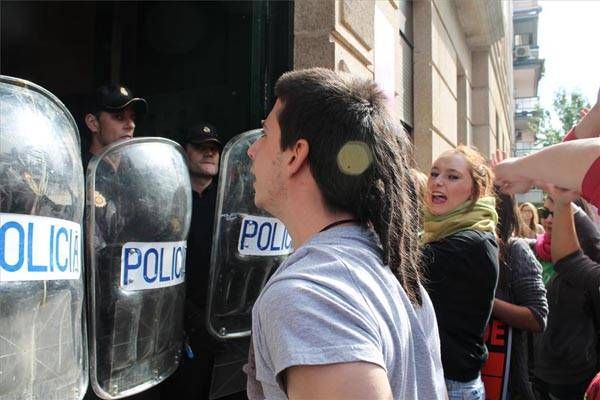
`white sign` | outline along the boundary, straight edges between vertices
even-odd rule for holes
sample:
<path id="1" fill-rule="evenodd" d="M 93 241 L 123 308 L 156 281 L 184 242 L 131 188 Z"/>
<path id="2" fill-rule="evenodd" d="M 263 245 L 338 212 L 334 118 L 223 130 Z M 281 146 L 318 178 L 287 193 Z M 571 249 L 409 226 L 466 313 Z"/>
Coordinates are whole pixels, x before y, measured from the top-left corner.
<path id="1" fill-rule="evenodd" d="M 0 282 L 15 281 L 56 280 L 66 280 L 79 279 L 81 272 L 81 229 L 80 224 L 61 219 L 29 215 L 0 213 Z"/>
<path id="2" fill-rule="evenodd" d="M 275 218 L 246 215 L 242 221 L 238 243 L 238 250 L 241 255 L 269 256 L 286 255 L 290 254 L 293 250 L 291 237 L 282 222 Z"/>
<path id="3" fill-rule="evenodd" d="M 122 250 L 121 265 L 120 287 L 125 290 L 139 290 L 154 289 L 177 285 L 184 282 L 185 272 L 186 240 L 178 242 L 129 242 L 124 245 Z"/>

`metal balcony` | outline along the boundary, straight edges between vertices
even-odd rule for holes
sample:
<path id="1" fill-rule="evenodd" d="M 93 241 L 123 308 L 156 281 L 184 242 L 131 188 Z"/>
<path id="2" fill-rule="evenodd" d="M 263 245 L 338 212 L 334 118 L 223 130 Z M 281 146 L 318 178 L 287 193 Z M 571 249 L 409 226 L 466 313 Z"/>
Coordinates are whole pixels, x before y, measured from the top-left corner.
<path id="1" fill-rule="evenodd" d="M 539 97 L 529 97 L 525 98 L 515 98 L 515 114 L 526 113 L 533 113 L 536 109 L 539 104 Z"/>

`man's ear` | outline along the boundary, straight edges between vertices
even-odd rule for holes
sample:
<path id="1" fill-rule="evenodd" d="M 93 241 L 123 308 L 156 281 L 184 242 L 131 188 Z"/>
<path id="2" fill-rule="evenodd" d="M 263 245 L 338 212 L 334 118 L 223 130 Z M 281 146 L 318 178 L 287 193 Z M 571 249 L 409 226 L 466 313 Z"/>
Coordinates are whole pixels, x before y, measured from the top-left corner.
<path id="1" fill-rule="evenodd" d="M 297 173 L 302 167 L 308 159 L 309 149 L 309 143 L 304 139 L 298 139 L 295 143 L 290 149 L 290 153 L 287 160 L 287 164 L 289 169 L 290 175 Z"/>
<path id="2" fill-rule="evenodd" d="M 87 127 L 92 133 L 95 133 L 99 131 L 99 122 L 95 115 L 91 113 L 89 113 L 85 115 L 84 120 Z"/>

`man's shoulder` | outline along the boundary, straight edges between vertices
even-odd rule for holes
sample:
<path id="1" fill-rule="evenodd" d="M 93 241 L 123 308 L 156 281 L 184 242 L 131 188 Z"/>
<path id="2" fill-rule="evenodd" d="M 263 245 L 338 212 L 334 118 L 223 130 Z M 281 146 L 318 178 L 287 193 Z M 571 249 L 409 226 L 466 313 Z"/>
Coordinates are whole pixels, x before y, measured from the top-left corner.
<path id="1" fill-rule="evenodd" d="M 304 273 L 309 277 L 314 274 L 319 275 L 326 274 L 326 270 L 334 269 L 343 262 L 341 258 L 333 252 L 330 246 L 325 244 L 309 244 L 298 248 L 281 266 L 275 275 L 279 278 L 289 277 L 291 276 L 301 278 Z"/>

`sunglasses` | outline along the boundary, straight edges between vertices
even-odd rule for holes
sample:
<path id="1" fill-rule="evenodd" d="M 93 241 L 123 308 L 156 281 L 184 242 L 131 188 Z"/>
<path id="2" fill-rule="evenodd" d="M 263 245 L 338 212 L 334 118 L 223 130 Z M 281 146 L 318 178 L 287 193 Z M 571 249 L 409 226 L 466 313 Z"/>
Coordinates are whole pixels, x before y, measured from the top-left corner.
<path id="1" fill-rule="evenodd" d="M 538 208 L 538 214 L 541 219 L 545 219 L 549 217 L 549 216 L 553 216 L 553 211 L 552 211 L 545 207 L 540 207 L 542 208 Z"/>

